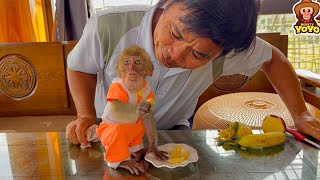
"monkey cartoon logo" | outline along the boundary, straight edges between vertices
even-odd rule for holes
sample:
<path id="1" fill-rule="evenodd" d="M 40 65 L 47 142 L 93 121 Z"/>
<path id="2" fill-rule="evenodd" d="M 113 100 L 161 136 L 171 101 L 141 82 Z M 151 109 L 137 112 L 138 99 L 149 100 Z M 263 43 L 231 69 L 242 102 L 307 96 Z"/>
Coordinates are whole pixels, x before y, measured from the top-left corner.
<path id="1" fill-rule="evenodd" d="M 293 12 L 295 13 L 297 21 L 292 25 L 294 30 L 297 35 L 308 33 L 317 34 L 319 34 L 320 28 L 316 20 L 317 14 L 318 16 L 320 4 L 318 2 L 310 0 L 300 0 L 302 1 L 296 3 L 293 8 Z"/>

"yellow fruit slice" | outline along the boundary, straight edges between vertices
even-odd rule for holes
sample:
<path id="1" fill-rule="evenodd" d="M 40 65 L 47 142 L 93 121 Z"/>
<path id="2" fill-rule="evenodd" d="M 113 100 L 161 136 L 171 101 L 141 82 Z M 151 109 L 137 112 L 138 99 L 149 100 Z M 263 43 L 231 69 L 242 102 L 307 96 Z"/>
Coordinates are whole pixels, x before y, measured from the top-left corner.
<path id="1" fill-rule="evenodd" d="M 189 155 L 190 154 L 186 151 L 183 152 L 183 157 L 186 159 L 188 159 Z"/>
<path id="2" fill-rule="evenodd" d="M 181 147 L 182 146 L 177 145 L 176 147 L 175 145 L 175 149 L 169 152 L 170 158 L 169 160 L 168 158 L 168 162 L 172 164 L 175 164 L 180 163 L 187 159 L 188 159 L 189 155 L 189 154 L 186 150 Z"/>
<path id="3" fill-rule="evenodd" d="M 285 142 L 286 138 L 286 137 L 285 133 L 279 132 L 267 132 L 269 133 L 256 134 L 248 135 L 243 137 L 238 141 L 239 145 L 246 147 L 253 148 L 261 148 L 270 147 L 274 146 L 279 145 Z"/>
<path id="4" fill-rule="evenodd" d="M 216 139 L 220 141 L 226 141 L 233 137 L 235 133 L 236 132 L 232 129 L 225 129 L 218 133 L 218 137 Z"/>
<path id="5" fill-rule="evenodd" d="M 262 127 L 264 133 L 271 132 L 285 132 L 286 125 L 285 124 L 284 120 L 280 117 L 274 115 L 270 115 L 268 116 L 263 120 Z"/>
<path id="6" fill-rule="evenodd" d="M 237 136 L 240 138 L 244 136 L 253 134 L 252 129 L 248 126 L 244 125 L 240 125 L 237 131 Z"/>
<path id="7" fill-rule="evenodd" d="M 145 101 L 149 102 L 152 106 L 155 102 L 153 98 L 149 98 Z"/>
<path id="8" fill-rule="evenodd" d="M 184 157 L 180 157 L 178 158 L 170 158 L 168 161 L 169 163 L 174 164 L 180 163 L 184 161 L 186 159 Z"/>

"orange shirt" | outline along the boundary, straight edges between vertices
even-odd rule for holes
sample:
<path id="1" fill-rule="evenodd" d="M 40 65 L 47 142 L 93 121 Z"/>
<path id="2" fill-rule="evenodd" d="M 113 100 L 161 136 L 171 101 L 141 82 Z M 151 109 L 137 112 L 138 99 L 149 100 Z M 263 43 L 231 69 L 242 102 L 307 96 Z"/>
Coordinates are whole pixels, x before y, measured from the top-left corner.
<path id="1" fill-rule="evenodd" d="M 129 94 L 128 90 L 125 87 L 122 79 L 118 78 L 116 78 L 111 84 L 109 88 L 109 90 L 106 99 L 108 102 L 112 102 L 112 100 L 118 100 L 124 103 L 128 103 L 129 102 L 133 103 L 138 104 L 143 100 L 149 99 L 150 98 L 154 98 L 154 94 L 153 93 L 150 89 L 150 86 L 145 82 L 144 88 L 142 90 L 142 95 L 139 95 L 139 94 L 138 90 L 137 92 L 133 94 Z"/>

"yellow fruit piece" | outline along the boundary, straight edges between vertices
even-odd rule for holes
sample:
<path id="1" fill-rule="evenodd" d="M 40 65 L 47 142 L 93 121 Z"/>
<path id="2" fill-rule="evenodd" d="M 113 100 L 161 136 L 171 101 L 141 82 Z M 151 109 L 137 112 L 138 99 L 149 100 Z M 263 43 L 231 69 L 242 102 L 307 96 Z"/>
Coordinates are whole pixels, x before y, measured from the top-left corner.
<path id="1" fill-rule="evenodd" d="M 155 102 L 153 98 L 149 98 L 145 101 L 149 102 L 152 106 Z"/>
<path id="2" fill-rule="evenodd" d="M 217 136 L 216 140 L 221 141 L 225 141 L 229 140 L 231 136 L 230 135 L 226 130 L 222 130 L 224 131 L 220 131 L 218 134 L 218 138 Z"/>
<path id="3" fill-rule="evenodd" d="M 142 96 L 143 93 L 142 90 L 139 90 L 137 93 L 138 96 Z"/>
<path id="4" fill-rule="evenodd" d="M 238 142 L 239 145 L 250 148 L 262 148 L 275 146 L 284 143 L 286 139 L 286 135 L 284 133 L 280 132 L 267 132 L 269 133 L 256 134 L 248 135 L 241 138 Z"/>
<path id="5" fill-rule="evenodd" d="M 181 146 L 177 145 L 175 148 L 175 152 L 176 150 L 177 154 L 180 154 L 181 152 L 181 148 L 182 150 Z"/>
<path id="6" fill-rule="evenodd" d="M 217 140 L 222 141 L 226 141 L 233 137 L 235 133 L 236 132 L 232 129 L 225 129 L 227 130 L 222 130 L 222 131 L 218 133 L 218 136 Z"/>
<path id="7" fill-rule="evenodd" d="M 189 155 L 190 154 L 186 151 L 183 152 L 183 157 L 186 159 L 188 159 Z"/>
<path id="8" fill-rule="evenodd" d="M 241 138 L 244 136 L 253 134 L 252 129 L 248 126 L 244 125 L 240 125 L 237 131 L 237 135 L 240 139 Z"/>
<path id="9" fill-rule="evenodd" d="M 283 118 L 281 118 L 273 115 L 269 115 L 271 116 L 268 116 L 263 120 L 262 127 L 264 133 L 271 132 L 285 132 L 285 124 L 283 120 L 281 119 Z"/>
<path id="10" fill-rule="evenodd" d="M 170 158 L 169 160 L 168 158 L 168 162 L 173 164 L 180 163 L 185 160 L 188 159 L 189 155 L 187 151 L 180 146 L 178 145 L 174 147 L 176 148 L 175 149 L 169 152 Z"/>
<path id="11" fill-rule="evenodd" d="M 180 157 L 178 158 L 170 158 L 168 161 L 169 163 L 174 164 L 180 163 L 184 161 L 186 159 L 184 157 Z"/>
<path id="12" fill-rule="evenodd" d="M 170 158 L 177 158 L 179 155 L 175 152 L 177 151 L 171 151 L 170 154 Z"/>

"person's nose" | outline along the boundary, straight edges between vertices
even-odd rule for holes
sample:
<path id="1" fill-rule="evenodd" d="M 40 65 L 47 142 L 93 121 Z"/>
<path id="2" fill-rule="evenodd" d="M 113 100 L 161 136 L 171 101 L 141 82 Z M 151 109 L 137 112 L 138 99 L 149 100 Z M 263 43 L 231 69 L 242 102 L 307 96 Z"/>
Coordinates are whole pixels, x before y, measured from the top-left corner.
<path id="1" fill-rule="evenodd" d="M 178 62 L 182 61 L 185 57 L 187 53 L 187 49 L 188 49 L 187 47 L 179 43 L 174 44 L 176 45 L 171 46 L 168 48 L 168 52 L 172 60 L 173 60 L 178 63 Z"/>

